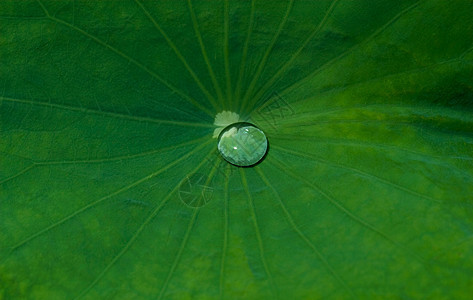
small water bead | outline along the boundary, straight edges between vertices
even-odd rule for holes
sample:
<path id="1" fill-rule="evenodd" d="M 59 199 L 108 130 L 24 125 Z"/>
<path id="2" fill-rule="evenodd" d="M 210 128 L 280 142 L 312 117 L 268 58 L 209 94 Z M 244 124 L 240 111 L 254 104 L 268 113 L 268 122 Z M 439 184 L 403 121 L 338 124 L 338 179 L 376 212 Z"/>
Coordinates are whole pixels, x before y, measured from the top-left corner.
<path id="1" fill-rule="evenodd" d="M 238 122 L 225 127 L 220 133 L 218 141 L 218 149 L 223 158 L 230 163 L 237 166 L 246 167 L 255 165 L 263 159 L 268 149 L 268 142 L 264 132 L 252 124 L 245 122 Z"/>

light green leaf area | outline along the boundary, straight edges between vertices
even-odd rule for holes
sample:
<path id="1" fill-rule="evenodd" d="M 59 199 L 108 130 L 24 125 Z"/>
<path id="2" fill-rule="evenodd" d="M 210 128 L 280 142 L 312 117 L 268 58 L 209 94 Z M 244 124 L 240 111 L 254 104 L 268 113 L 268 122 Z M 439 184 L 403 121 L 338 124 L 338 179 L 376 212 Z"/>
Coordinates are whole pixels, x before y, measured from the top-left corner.
<path id="1" fill-rule="evenodd" d="M 0 299 L 471 299 L 473 284 L 473 14 L 471 0 L 374 1 L 370 0 L 205 1 L 91 0 L 1 0 L 0 5 Z M 218 154 L 214 118 L 220 111 L 234 112 L 264 131 L 270 145 L 266 158 L 255 167 L 241 168 L 230 165 Z"/>

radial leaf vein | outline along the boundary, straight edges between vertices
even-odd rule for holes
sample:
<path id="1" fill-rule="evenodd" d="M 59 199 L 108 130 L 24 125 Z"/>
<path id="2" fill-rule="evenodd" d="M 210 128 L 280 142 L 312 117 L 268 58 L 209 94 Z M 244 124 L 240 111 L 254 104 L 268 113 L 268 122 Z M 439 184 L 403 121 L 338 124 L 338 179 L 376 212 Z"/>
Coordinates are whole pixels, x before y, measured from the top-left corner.
<path id="1" fill-rule="evenodd" d="M 318 125 L 325 124 L 361 124 L 364 126 L 375 126 L 384 125 L 412 127 L 419 128 L 426 131 L 434 131 L 438 135 L 444 135 L 448 137 L 457 136 L 463 138 L 467 143 L 471 143 L 473 140 L 473 136 L 472 132 L 468 131 L 471 128 L 467 128 L 464 130 L 459 130 L 439 131 L 437 127 L 427 123 L 427 124 L 420 122 L 416 123 L 406 117 L 397 120 L 395 115 L 394 120 L 390 119 L 378 120 L 380 119 L 371 119 L 367 120 L 366 118 L 362 119 L 338 119 L 318 120 L 317 123 Z M 287 128 L 292 128 L 296 127 L 299 128 L 303 126 L 311 126 L 314 124 L 299 124 L 294 126 L 287 126 Z"/>
<path id="2" fill-rule="evenodd" d="M 392 78 L 399 76 L 405 76 L 410 74 L 424 72 L 428 71 L 432 72 L 432 69 L 447 65 L 461 64 L 466 60 L 462 57 L 463 53 L 462 55 L 456 58 L 446 60 L 406 70 L 402 70 L 398 72 L 381 75 L 368 78 L 348 83 L 344 83 L 343 85 L 339 86 L 335 86 L 328 88 L 324 88 L 323 90 L 315 91 L 313 92 L 317 92 L 317 98 L 320 98 L 324 95 L 334 93 L 334 92 L 345 91 L 356 86 L 368 84 L 374 82 Z M 272 103 L 268 101 L 258 106 L 260 110 Z M 291 104 L 295 104 L 302 101 L 308 101 L 308 99 L 306 98 L 291 102 Z"/>
<path id="3" fill-rule="evenodd" d="M 230 72 L 229 51 L 229 0 L 224 0 L 224 50 L 224 61 L 226 77 L 226 95 L 227 99 L 226 99 L 228 103 L 232 103 L 232 93 L 231 76 Z"/>
<path id="4" fill-rule="evenodd" d="M 26 173 L 35 167 L 35 164 L 32 164 L 24 168 L 15 174 L 6 178 L 2 180 L 0 180 L 0 185 L 1 185 L 10 181 Z"/>
<path id="5" fill-rule="evenodd" d="M 192 218 L 189 222 L 188 227 L 185 234 L 172 265 L 170 269 L 169 270 L 164 283 L 160 290 L 160 292 L 157 299 L 162 299 L 166 292 L 168 284 L 175 270 L 176 269 L 186 245 L 191 232 L 194 227 L 195 222 L 200 208 L 193 208 L 194 212 L 193 213 Z"/>
<path id="6" fill-rule="evenodd" d="M 92 283 L 85 288 L 75 299 L 81 298 L 89 292 L 106 274 L 110 269 L 127 251 L 133 244 L 137 238 L 144 229 L 159 212 L 162 208 L 168 201 L 176 192 L 180 185 L 179 181 L 172 190 L 162 201 L 149 215 L 135 232 L 122 249 L 113 258 L 99 274 Z M 201 168 L 205 164 L 206 160 L 214 151 L 213 149 L 198 165 L 193 172 L 195 172 Z M 194 213 L 193 220 L 195 219 L 196 213 Z M 180 248 L 180 253 L 182 250 Z"/>
<path id="7" fill-rule="evenodd" d="M 71 111 L 97 115 L 108 117 L 133 121 L 142 122 L 162 124 L 166 124 L 179 126 L 192 127 L 204 127 L 213 128 L 214 125 L 207 123 L 185 122 L 169 120 L 152 118 L 122 114 L 118 113 L 105 111 L 101 110 L 96 110 L 88 108 L 78 107 L 70 105 L 58 104 L 47 102 L 37 101 L 25 99 L 20 99 L 8 97 L 4 97 L 0 96 L 0 101 L 38 106 Z"/>
<path id="8" fill-rule="evenodd" d="M 270 288 L 273 295 L 277 298 L 278 294 L 277 289 L 274 283 L 273 278 L 267 263 L 265 256 L 264 247 L 259 226 L 254 206 L 254 203 L 250 192 L 245 173 L 243 168 L 239 169 L 243 187 L 247 196 L 248 204 L 255 231 L 259 249 L 260 258 L 264 268 L 265 272 L 269 279 Z"/>
<path id="9" fill-rule="evenodd" d="M 403 148 L 396 145 L 390 145 L 384 144 L 372 143 L 365 141 L 356 141 L 349 139 L 343 139 L 318 137 L 317 142 L 318 145 L 323 144 L 329 144 L 353 147 L 364 147 L 372 149 L 377 149 L 385 151 L 399 151 L 414 155 L 424 159 L 425 158 L 435 160 L 437 165 L 441 165 L 445 167 L 455 169 L 455 171 L 460 173 L 466 177 L 471 177 L 473 180 L 473 175 L 465 172 L 454 165 L 445 161 L 447 159 L 467 160 L 469 161 L 473 160 L 473 158 L 461 156 L 447 156 L 433 155 L 421 152 L 414 151 L 409 149 Z M 297 140 L 302 140 L 306 141 L 311 139 L 313 140 L 316 138 L 312 136 L 300 135 L 286 135 L 283 137 L 273 137 L 273 139 L 286 140 L 294 141 Z"/>
<path id="10" fill-rule="evenodd" d="M 291 67 L 294 61 L 313 38 L 318 34 L 325 24 L 332 12 L 333 12 L 336 5 L 339 0 L 333 0 L 331 4 L 327 10 L 324 16 L 320 22 L 309 36 L 300 47 L 298 50 L 296 50 L 289 60 L 275 73 L 257 93 L 254 97 L 253 103 L 256 103 L 281 76 L 286 72 L 289 67 Z"/>
<path id="11" fill-rule="evenodd" d="M 214 88 L 216 91 L 221 104 L 223 105 L 224 100 L 223 99 L 223 94 L 220 86 L 217 80 L 206 51 L 206 50 L 199 28 L 196 15 L 194 11 L 193 6 L 191 0 L 187 1 L 190 13 L 195 34 L 198 40 L 202 54 L 208 70 L 210 76 L 214 86 Z"/>
<path id="12" fill-rule="evenodd" d="M 208 141 L 190 151 L 184 155 L 170 163 L 164 166 L 158 170 L 138 180 L 115 191 L 78 209 L 72 213 L 48 226 L 40 230 L 19 242 L 11 247 L 10 253 L 34 239 L 41 235 L 62 224 L 66 222 L 76 216 L 104 201 L 124 192 L 129 190 L 132 188 L 153 178 L 196 153 L 212 141 Z"/>
<path id="13" fill-rule="evenodd" d="M 142 157 L 171 150 L 174 150 L 179 148 L 208 140 L 208 137 L 204 137 L 196 139 L 172 146 L 150 151 L 143 152 L 129 155 L 116 156 L 114 157 L 97 159 L 77 160 L 50 161 L 35 161 L 29 166 L 23 169 L 17 173 L 4 179 L 0 181 L 0 185 L 10 181 L 26 173 L 36 167 L 45 166 L 57 165 L 70 164 L 97 164 L 109 162 L 122 161 Z M 23 158 L 29 160 L 29 158 Z"/>
<path id="14" fill-rule="evenodd" d="M 309 186 L 335 206 L 338 209 L 354 221 L 364 227 L 378 235 L 400 249 L 404 250 L 407 253 L 413 257 L 420 262 L 425 268 L 425 260 L 416 253 L 405 247 L 401 244 L 389 237 L 389 236 L 365 221 L 350 211 L 326 192 L 321 189 L 318 185 L 312 183 L 306 179 L 296 175 L 285 165 L 280 161 L 272 156 L 272 164 L 293 178 L 299 181 L 304 183 Z"/>
<path id="15" fill-rule="evenodd" d="M 361 104 L 350 106 L 341 106 L 330 108 L 328 107 L 322 110 L 312 111 L 310 112 L 310 116 L 315 118 L 318 123 L 320 116 L 329 115 L 336 115 L 340 113 L 348 112 L 356 110 L 361 110 L 363 109 L 369 112 L 373 111 L 377 111 L 385 113 L 394 114 L 398 110 L 408 111 L 413 116 L 429 114 L 430 115 L 438 115 L 446 118 L 455 119 L 461 118 L 461 121 L 473 122 L 473 116 L 468 112 L 459 111 L 459 110 L 442 107 L 436 107 L 420 104 L 416 105 L 412 104 L 382 103 L 372 103 L 368 104 Z M 345 120 L 340 118 L 334 120 Z M 347 120 L 355 120 L 353 119 L 344 119 Z M 313 121 L 309 124 L 314 124 Z M 299 123 L 294 125 L 301 125 Z"/>
<path id="16" fill-rule="evenodd" d="M 196 107 L 205 112 L 212 117 L 215 115 L 206 107 L 205 107 L 178 88 L 164 79 L 156 73 L 151 70 L 143 64 L 134 59 L 123 52 L 117 49 L 100 39 L 80 28 L 63 20 L 57 18 L 50 15 L 42 3 L 38 0 L 37 0 L 40 4 L 45 12 L 48 18 L 52 21 L 65 26 L 73 30 L 78 32 L 94 41 L 98 44 L 108 49 L 139 68 L 164 85 L 169 89 Z"/>
<path id="17" fill-rule="evenodd" d="M 228 235 L 229 219 L 228 212 L 229 190 L 229 184 L 230 170 L 231 166 L 227 165 L 225 172 L 224 195 L 223 215 L 224 221 L 223 234 L 223 238 L 222 253 L 220 269 L 219 283 L 219 287 L 220 299 L 224 299 L 224 295 L 225 273 L 225 261 L 227 253 L 228 241 Z"/>
<path id="18" fill-rule="evenodd" d="M 339 168 L 344 169 L 371 179 L 382 183 L 415 196 L 419 197 L 432 202 L 441 203 L 441 201 L 420 193 L 407 188 L 385 179 L 364 171 L 359 170 L 359 169 L 328 161 L 319 157 L 313 155 L 292 150 L 279 146 L 272 146 L 276 149 L 278 149 L 286 153 L 313 160 L 330 166 Z"/>
<path id="19" fill-rule="evenodd" d="M 239 111 L 244 111 L 246 107 L 247 102 L 252 94 L 254 89 L 270 55 L 272 50 L 278 39 L 288 19 L 293 6 L 294 0 L 289 0 L 285 14 L 279 25 L 275 35 L 272 39 L 261 60 L 258 65 L 257 69 L 253 77 L 243 98 L 241 107 Z"/>
<path id="20" fill-rule="evenodd" d="M 192 69 L 186 60 L 180 52 L 177 47 L 162 28 L 152 16 L 142 3 L 138 0 L 134 0 L 140 7 L 148 18 L 153 24 L 155 27 L 165 39 L 168 44 L 172 49 L 176 55 L 183 64 L 201 90 L 212 104 L 215 110 L 217 108 L 217 104 L 214 98 L 206 88 Z"/>
<path id="21" fill-rule="evenodd" d="M 151 155 L 168 151 L 175 150 L 179 148 L 203 142 L 209 139 L 209 136 L 206 136 L 195 139 L 171 146 L 149 151 L 127 155 L 116 156 L 114 157 L 94 159 L 80 160 L 73 160 L 43 161 L 35 162 L 35 165 L 50 165 L 73 164 L 97 164 L 109 162 L 121 161 L 128 160 Z"/>
<path id="22" fill-rule="evenodd" d="M 182 254 L 186 246 L 188 240 L 196 221 L 198 214 L 200 210 L 200 207 L 195 207 L 191 221 L 189 222 L 187 230 L 171 267 L 168 272 L 162 287 L 161 286 L 160 292 L 157 299 L 161 299 L 165 296 L 167 289 L 168 285 L 177 267 L 182 256 Z M 214 164 L 209 174 L 206 179 L 205 186 L 208 186 L 215 174 L 218 167 L 219 167 L 220 161 L 218 163 Z M 215 151 L 214 149 L 207 157 L 211 155 Z M 203 160 L 201 164 L 202 164 L 207 160 Z M 195 172 L 199 169 L 197 168 L 194 172 Z"/>
<path id="23" fill-rule="evenodd" d="M 416 67 L 406 70 L 402 70 L 398 72 L 386 74 L 380 76 L 376 76 L 348 83 L 344 83 L 343 86 L 335 86 L 325 90 L 317 95 L 319 97 L 322 95 L 327 94 L 333 92 L 337 90 L 347 90 L 347 89 L 358 85 L 362 85 L 399 76 L 405 76 L 410 74 L 431 71 L 436 68 L 447 65 L 461 64 L 464 60 L 463 56 L 458 56 L 460 57 L 450 59 L 443 61 L 438 62 L 427 65 Z"/>
<path id="24" fill-rule="evenodd" d="M 287 94 L 295 90 L 301 86 L 307 80 L 313 77 L 328 67 L 339 61 L 346 56 L 358 48 L 370 42 L 379 35 L 392 25 L 404 15 L 413 10 L 424 2 L 419 0 L 413 4 L 402 10 L 381 27 L 370 35 L 364 40 L 347 49 L 339 55 L 325 63 L 312 72 L 308 75 L 301 79 L 297 82 L 291 85 L 279 93 L 282 95 Z"/>
<path id="25" fill-rule="evenodd" d="M 234 97 L 236 101 L 240 101 L 242 81 L 244 76 L 244 72 L 246 64 L 247 57 L 250 38 L 252 33 L 254 20 L 255 10 L 255 0 L 251 0 L 251 7 L 249 20 L 247 33 L 244 44 L 241 57 L 238 76 L 235 88 Z"/>
<path id="26" fill-rule="evenodd" d="M 354 292 L 342 278 L 333 268 L 319 250 L 302 231 L 298 227 L 289 211 L 287 209 L 279 194 L 279 193 L 269 181 L 260 168 L 256 168 L 257 172 L 265 184 L 270 188 L 278 202 L 286 217 L 288 222 L 291 227 L 316 255 L 325 267 L 340 284 L 343 288 L 347 290 L 351 296 L 355 298 Z"/>
<path id="27" fill-rule="evenodd" d="M 465 57 L 466 56 L 471 52 L 473 51 L 473 46 L 472 46 L 465 51 L 459 56 L 459 59 L 463 60 Z"/>

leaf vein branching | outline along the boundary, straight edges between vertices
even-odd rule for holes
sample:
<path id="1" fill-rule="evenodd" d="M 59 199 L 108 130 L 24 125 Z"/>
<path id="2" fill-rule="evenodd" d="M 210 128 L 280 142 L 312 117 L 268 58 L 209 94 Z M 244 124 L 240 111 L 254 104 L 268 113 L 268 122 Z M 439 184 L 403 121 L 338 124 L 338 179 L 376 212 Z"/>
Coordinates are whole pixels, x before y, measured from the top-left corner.
<path id="1" fill-rule="evenodd" d="M 157 215 L 162 208 L 167 202 L 170 197 L 174 194 L 179 186 L 178 183 L 176 186 L 150 214 L 135 232 L 125 245 L 113 258 L 105 267 L 99 274 L 86 288 L 82 290 L 78 296 L 73 299 L 77 299 L 76 300 L 81 298 L 87 294 L 105 275 L 113 266 L 130 248 L 136 239 L 142 231 L 146 225 L 150 222 L 153 217 Z"/>
<path id="2" fill-rule="evenodd" d="M 78 209 L 72 213 L 48 226 L 40 230 L 12 246 L 11 247 L 10 254 L 17 249 L 41 235 L 64 223 L 78 215 L 84 212 L 102 202 L 124 192 L 129 190 L 134 187 L 151 179 L 164 172 L 180 162 L 183 161 L 200 150 L 212 141 L 208 141 L 190 151 L 176 160 L 164 166 L 158 170 L 138 180 L 115 191 Z"/>
<path id="3" fill-rule="evenodd" d="M 348 83 L 345 83 L 341 86 L 337 86 L 331 87 L 327 89 L 323 89 L 314 91 L 314 93 L 317 93 L 317 98 L 320 99 L 322 95 L 329 94 L 339 91 L 345 91 L 351 88 L 356 86 L 368 84 L 374 82 L 391 78 L 398 76 L 402 76 L 411 74 L 419 72 L 429 71 L 434 68 L 436 68 L 447 65 L 460 64 L 465 61 L 461 56 L 456 58 L 446 60 L 419 67 L 414 68 L 393 73 L 385 74 L 380 76 L 376 76 L 352 82 Z M 271 101 L 267 101 L 258 106 L 260 110 L 273 102 Z M 308 98 L 304 98 L 296 101 L 291 102 L 291 105 L 294 105 L 302 101 L 308 101 Z"/>
<path id="4" fill-rule="evenodd" d="M 273 139 L 294 141 L 299 140 L 307 141 L 310 140 L 317 143 L 317 145 L 324 144 L 329 144 L 347 146 L 352 146 L 372 148 L 373 149 L 378 148 L 382 150 L 395 151 L 400 151 L 408 153 L 419 157 L 431 159 L 436 160 L 436 165 L 442 165 L 449 168 L 456 168 L 454 165 L 445 162 L 445 159 L 473 160 L 471 157 L 439 155 L 428 154 L 423 152 L 419 152 L 409 149 L 403 148 L 397 145 L 393 145 L 374 143 L 369 142 L 365 141 L 357 141 L 349 139 L 329 138 L 321 137 L 317 137 L 316 140 L 314 136 L 302 135 L 286 135 L 282 136 L 277 136 L 273 137 Z M 458 173 L 460 172 L 469 177 L 473 175 L 465 173 L 457 168 Z M 430 160 L 429 163 L 433 163 Z"/>
<path id="5" fill-rule="evenodd" d="M 293 6 L 294 0 L 289 0 L 285 14 L 282 19 L 277 29 L 276 33 L 273 37 L 264 54 L 258 65 L 256 72 L 255 72 L 244 96 L 241 104 L 240 111 L 243 111 L 246 107 L 247 102 L 252 94 L 258 80 L 260 76 L 273 49 L 288 19 Z"/>
<path id="6" fill-rule="evenodd" d="M 282 151 L 286 153 L 294 155 L 305 158 L 308 158 L 321 163 L 334 167 L 350 171 L 350 172 L 358 174 L 366 178 L 369 178 L 375 181 L 377 181 L 394 188 L 405 192 L 420 198 L 430 201 L 438 203 L 442 203 L 442 201 L 438 200 L 426 195 L 422 194 L 418 192 L 402 186 L 390 181 L 367 172 L 360 170 L 356 168 L 337 163 L 332 162 L 310 154 L 292 150 L 279 146 L 274 145 L 274 148 Z"/>
<path id="7" fill-rule="evenodd" d="M 271 291 L 274 297 L 278 298 L 278 292 L 271 273 L 266 260 L 265 255 L 264 247 L 260 230 L 256 214 L 253 200 L 250 192 L 245 173 L 244 174 L 244 169 L 241 168 L 239 169 L 240 173 L 241 181 L 247 196 L 248 204 L 255 231 L 259 249 L 260 258 L 264 268 L 265 272 L 269 279 L 269 283 Z"/>
<path id="8" fill-rule="evenodd" d="M 193 208 L 194 212 L 193 213 L 192 218 L 189 222 L 188 227 L 185 234 L 183 239 L 179 247 L 178 251 L 171 267 L 169 270 L 164 283 L 161 289 L 157 299 L 162 299 L 165 294 L 169 282 L 179 262 L 183 252 L 187 244 L 188 239 L 193 228 L 199 211 L 200 211 L 200 208 Z"/>
<path id="9" fill-rule="evenodd" d="M 258 101 L 268 90 L 287 70 L 292 65 L 294 61 L 308 44 L 320 31 L 326 23 L 334 9 L 339 0 L 333 0 L 322 19 L 309 36 L 292 56 L 264 85 L 254 97 L 253 103 L 257 103 Z M 260 109 L 264 108 L 264 103 L 263 105 Z"/>
<path id="10" fill-rule="evenodd" d="M 194 212 L 191 220 L 188 225 L 188 227 L 185 234 L 178 251 L 172 265 L 168 272 L 162 287 L 161 286 L 160 292 L 157 299 L 161 299 L 165 296 L 167 289 L 168 285 L 179 263 L 188 240 L 196 221 L 198 214 L 200 210 L 200 207 L 193 208 Z M 206 180 L 204 185 L 208 186 L 213 178 L 221 162 L 220 160 L 215 164 L 214 164 Z M 203 165 L 206 159 L 203 159 L 199 166 L 193 171 L 195 172 Z M 212 154 L 216 152 L 213 151 L 207 155 L 207 158 Z"/>
<path id="11" fill-rule="evenodd" d="M 186 122 L 151 118 L 122 114 L 113 112 L 109 112 L 101 110 L 96 110 L 88 108 L 84 108 L 62 104 L 58 104 L 47 102 L 36 101 L 24 99 L 20 99 L 7 97 L 0 97 L 0 100 L 8 102 L 33 105 L 65 110 L 73 111 L 82 113 L 99 115 L 101 116 L 140 122 L 154 123 L 161 124 L 166 124 L 179 126 L 194 127 L 204 127 L 213 128 L 215 125 L 210 124 L 190 122 Z"/>
<path id="12" fill-rule="evenodd" d="M 173 150 L 190 145 L 191 145 L 208 140 L 209 137 L 206 136 L 179 144 L 159 149 L 138 153 L 134 154 L 118 156 L 113 157 L 96 159 L 78 160 L 49 161 L 43 161 L 35 162 L 35 165 L 50 165 L 73 164 L 98 164 L 107 162 L 122 161 L 146 156 L 167 151 Z"/>
<path id="13" fill-rule="evenodd" d="M 236 101 L 240 101 L 241 89 L 243 78 L 247 57 L 249 45 L 250 38 L 252 33 L 255 13 L 255 0 L 251 0 L 251 7 L 249 20 L 247 33 L 244 44 L 242 52 L 240 64 L 239 69 L 238 77 L 235 88 L 234 97 Z M 233 109 L 235 109 L 234 106 Z"/>
<path id="14" fill-rule="evenodd" d="M 352 220 L 376 234 L 380 236 L 387 241 L 410 255 L 418 261 L 421 262 L 424 267 L 428 267 L 427 266 L 425 259 L 391 238 L 386 234 L 365 221 L 350 211 L 329 194 L 321 189 L 319 186 L 295 174 L 285 165 L 281 161 L 276 159 L 273 154 L 272 160 L 272 164 L 290 176 L 299 181 L 303 182 L 325 198 L 333 205 Z"/>
<path id="15" fill-rule="evenodd" d="M 460 115 L 462 119 L 473 122 L 473 117 L 470 113 L 454 109 L 450 109 L 443 107 L 428 106 L 420 104 L 421 105 L 409 104 L 379 103 L 372 103 L 370 104 L 362 104 L 350 106 L 328 107 L 323 110 L 311 111 L 307 113 L 313 118 L 312 123 L 317 123 L 317 117 L 325 115 L 329 115 L 338 113 L 349 112 L 355 110 L 367 109 L 365 112 L 380 111 L 388 114 L 393 114 L 395 109 L 407 110 L 412 116 L 428 114 L 436 114 L 436 115 L 453 119 L 453 118 L 457 119 Z M 296 119 L 292 119 L 286 118 L 289 120 L 298 120 Z M 344 119 L 336 119 L 340 121 Z M 305 116 L 302 113 L 301 117 Z M 351 118 L 346 120 L 352 120 Z"/>
<path id="16" fill-rule="evenodd" d="M 468 243 L 473 240 L 473 233 L 470 232 L 467 236 L 455 242 L 456 243 L 448 244 L 447 246 L 440 249 L 431 254 L 431 260 L 435 261 L 436 260 L 440 257 L 447 254 L 451 254 L 454 249 L 464 245 Z"/>
<path id="17" fill-rule="evenodd" d="M 162 208 L 175 193 L 180 186 L 180 182 L 175 185 L 173 189 L 149 215 L 135 232 L 122 249 L 114 257 L 107 265 L 98 275 L 91 284 L 90 284 L 75 298 L 76 300 L 81 298 L 87 294 L 106 274 L 110 269 L 131 247 L 140 234 L 153 218 L 159 213 Z M 204 164 L 206 160 L 204 158 L 199 165 L 195 168 L 193 172 L 197 171 Z M 206 157 L 209 157 L 214 151 L 213 149 Z M 193 220 L 196 218 L 194 213 Z"/>
<path id="18" fill-rule="evenodd" d="M 459 56 L 459 59 L 463 60 L 465 57 L 465 56 L 469 55 L 469 53 L 473 51 L 473 46 L 472 46 L 465 51 Z"/>
<path id="19" fill-rule="evenodd" d="M 21 170 L 17 173 L 2 180 L 0 180 L 0 185 L 1 185 L 10 181 L 26 173 L 32 169 L 37 165 L 34 164 L 32 164 L 28 166 Z"/>
<path id="20" fill-rule="evenodd" d="M 355 119 L 341 119 L 323 120 L 317 121 L 317 125 L 326 124 L 358 124 L 376 126 L 382 125 L 401 126 L 406 126 L 418 128 L 422 130 L 435 132 L 439 136 L 443 135 L 448 138 L 452 138 L 452 136 L 460 137 L 466 141 L 473 142 L 473 132 L 467 130 L 471 128 L 465 128 L 465 130 L 448 130 L 448 128 L 433 126 L 431 124 L 424 122 L 426 120 L 419 120 L 419 122 L 408 121 L 405 116 L 406 121 L 396 120 L 377 120 Z M 304 126 L 312 126 L 315 124 L 301 124 L 294 126 L 287 126 L 287 128 L 295 127 L 300 128 Z"/>
<path id="21" fill-rule="evenodd" d="M 48 18 L 50 17 L 49 11 L 46 8 L 43 3 L 39 0 L 37 0 L 37 2 L 40 6 L 43 11 Z"/>
<path id="22" fill-rule="evenodd" d="M 324 266 L 329 272 L 339 283 L 344 289 L 346 289 L 353 298 L 357 298 L 356 297 L 351 287 L 342 278 L 335 270 L 330 264 L 320 251 L 300 229 L 295 222 L 292 216 L 286 207 L 279 194 L 279 193 L 269 181 L 260 168 L 256 168 L 256 171 L 259 175 L 265 184 L 270 188 L 278 202 L 285 215 L 287 220 L 291 227 L 316 255 L 318 259 L 322 262 Z"/>
<path id="23" fill-rule="evenodd" d="M 227 103 L 232 103 L 232 94 L 231 75 L 230 71 L 229 52 L 229 0 L 225 0 L 224 5 L 224 48 L 223 46 L 224 58 L 225 73 L 226 81 L 226 91 Z"/>
<path id="24" fill-rule="evenodd" d="M 142 157 L 154 154 L 177 149 L 178 148 L 190 145 L 208 140 L 211 137 L 205 136 L 200 138 L 195 139 L 171 146 L 149 151 L 139 153 L 124 155 L 110 157 L 104 158 L 91 159 L 69 160 L 62 160 L 50 161 L 46 160 L 42 161 L 37 161 L 30 158 L 24 157 L 20 155 L 8 153 L 1 151 L 0 152 L 9 155 L 18 157 L 22 159 L 30 161 L 33 165 L 27 168 L 28 169 L 32 168 L 35 166 L 47 166 L 51 165 L 74 164 L 99 164 L 108 162 L 121 161 Z M 20 175 L 15 175 L 11 177 L 3 180 L 8 181 Z M 21 171 L 23 173 L 29 170 Z M 4 183 L 0 180 L 0 184 Z"/>
<path id="25" fill-rule="evenodd" d="M 228 213 L 229 191 L 229 184 L 230 170 L 231 166 L 228 165 L 225 171 L 224 195 L 223 216 L 224 220 L 223 233 L 223 238 L 222 253 L 220 269 L 219 284 L 219 289 L 220 299 L 224 299 L 224 295 L 225 273 L 225 262 L 227 253 L 228 241 L 228 236 L 229 218 Z"/>
<path id="26" fill-rule="evenodd" d="M 424 2 L 419 0 L 406 8 L 402 10 L 381 27 L 370 35 L 364 40 L 347 49 L 347 50 L 341 53 L 341 54 L 330 60 L 297 82 L 291 85 L 280 92 L 281 95 L 285 95 L 298 88 L 307 80 L 312 77 L 324 70 L 324 69 L 337 62 L 358 48 L 368 43 L 378 36 L 403 16 L 417 7 Z"/>
<path id="27" fill-rule="evenodd" d="M 223 99 L 223 94 L 220 86 L 217 80 L 209 59 L 207 54 L 205 46 L 203 42 L 202 36 L 200 32 L 198 23 L 196 15 L 193 8 L 191 0 L 188 0 L 187 2 L 195 34 L 198 40 L 203 57 L 210 76 L 212 83 L 213 81 L 214 88 L 216 92 L 221 104 L 223 105 L 224 100 Z"/>
<path id="28" fill-rule="evenodd" d="M 426 71 L 430 71 L 432 69 L 447 65 L 450 65 L 462 63 L 464 59 L 460 57 L 456 58 L 438 62 L 423 66 L 417 67 L 411 69 L 399 71 L 400 72 L 391 73 L 379 76 L 372 77 L 365 79 L 345 84 L 339 87 L 335 87 L 325 90 L 321 93 L 318 94 L 319 96 L 328 93 L 338 90 L 346 90 L 351 87 L 359 85 L 368 84 L 379 80 L 383 80 L 399 76 L 403 76 L 411 74 L 418 73 Z"/>
<path id="29" fill-rule="evenodd" d="M 148 18 L 159 32 L 165 39 L 168 44 L 185 67 L 201 90 L 204 93 L 215 109 L 217 109 L 217 104 L 214 98 L 200 80 L 196 74 L 192 69 L 186 60 L 177 47 L 167 34 L 157 22 L 142 3 L 138 0 L 134 0 L 140 7 Z"/>
<path id="30" fill-rule="evenodd" d="M 215 115 L 207 108 L 194 99 L 172 84 L 167 81 L 159 75 L 141 63 L 119 50 L 102 40 L 82 29 L 61 19 L 59 19 L 48 14 L 47 17 L 52 21 L 56 23 L 60 24 L 80 33 L 94 41 L 98 44 L 106 48 L 134 65 L 143 71 L 147 73 L 152 77 L 185 100 L 196 107 L 205 112 L 212 117 Z"/>

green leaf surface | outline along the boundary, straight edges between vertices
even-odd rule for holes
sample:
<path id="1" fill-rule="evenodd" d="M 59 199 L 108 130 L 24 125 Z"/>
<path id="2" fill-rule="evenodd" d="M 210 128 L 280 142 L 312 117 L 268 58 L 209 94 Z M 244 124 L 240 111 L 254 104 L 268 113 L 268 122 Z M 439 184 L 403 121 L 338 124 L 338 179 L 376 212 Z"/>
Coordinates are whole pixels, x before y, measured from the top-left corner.
<path id="1" fill-rule="evenodd" d="M 0 299 L 468 299 L 473 295 L 473 12 L 471 0 L 374 1 L 370 0 L 205 1 L 93 0 L 1 0 L 0 5 Z M 262 163 L 250 168 L 233 167 L 219 156 L 213 118 L 222 111 L 234 112 L 264 130 L 269 142 L 269 151 Z"/>

